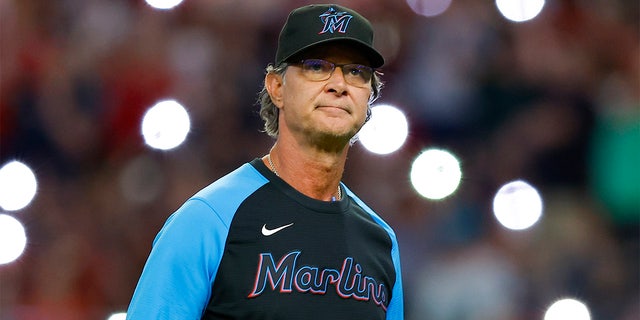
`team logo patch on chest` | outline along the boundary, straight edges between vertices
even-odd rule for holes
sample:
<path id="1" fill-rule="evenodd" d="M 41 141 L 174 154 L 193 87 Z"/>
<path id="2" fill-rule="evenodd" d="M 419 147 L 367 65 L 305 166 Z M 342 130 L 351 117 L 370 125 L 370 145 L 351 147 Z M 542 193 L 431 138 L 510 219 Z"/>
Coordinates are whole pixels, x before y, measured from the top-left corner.
<path id="1" fill-rule="evenodd" d="M 301 251 L 292 251 L 276 262 L 271 253 L 264 253 L 260 254 L 253 288 L 248 297 L 255 298 L 263 294 L 265 290 L 277 291 L 281 293 L 292 293 L 296 292 L 323 295 L 332 289 L 341 297 L 347 299 L 355 299 L 361 301 L 371 301 L 375 303 L 386 311 L 388 303 L 388 293 L 385 284 L 363 273 L 363 269 L 351 256 L 344 259 L 342 265 L 339 269 L 326 268 L 322 269 L 317 267 L 299 264 L 298 259 L 301 254 Z"/>

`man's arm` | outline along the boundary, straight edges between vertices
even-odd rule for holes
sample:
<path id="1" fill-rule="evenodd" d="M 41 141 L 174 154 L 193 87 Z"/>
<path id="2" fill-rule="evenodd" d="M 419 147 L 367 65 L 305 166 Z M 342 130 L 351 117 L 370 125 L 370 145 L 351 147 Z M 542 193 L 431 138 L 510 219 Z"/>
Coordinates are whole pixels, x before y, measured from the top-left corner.
<path id="1" fill-rule="evenodd" d="M 127 319 L 135 320 L 142 319 L 200 319 L 210 297 L 211 289 L 223 251 L 228 228 L 208 205 L 199 200 L 189 200 L 169 218 L 154 240 L 153 246 L 136 288 L 127 313 Z"/>
<path id="2" fill-rule="evenodd" d="M 400 263 L 400 256 L 399 252 L 398 243 L 395 237 L 395 234 L 392 234 L 392 257 L 396 273 L 396 280 L 392 292 L 392 298 L 388 306 L 386 320 L 404 320 L 404 302 L 402 280 L 401 268 Z"/>

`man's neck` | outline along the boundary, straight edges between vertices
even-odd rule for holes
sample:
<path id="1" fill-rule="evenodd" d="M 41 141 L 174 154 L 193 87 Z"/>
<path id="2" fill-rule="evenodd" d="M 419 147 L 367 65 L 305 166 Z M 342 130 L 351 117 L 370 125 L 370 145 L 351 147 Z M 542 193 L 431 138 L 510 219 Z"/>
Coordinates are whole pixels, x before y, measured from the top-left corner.
<path id="1" fill-rule="evenodd" d="M 268 155 L 264 157 L 265 164 L 281 178 L 298 191 L 312 198 L 327 201 L 337 197 L 338 193 L 338 186 L 344 170 L 348 148 L 348 145 L 339 153 L 326 152 L 317 149 L 300 147 L 299 145 L 293 145 L 284 141 L 278 141 L 273 147 Z"/>

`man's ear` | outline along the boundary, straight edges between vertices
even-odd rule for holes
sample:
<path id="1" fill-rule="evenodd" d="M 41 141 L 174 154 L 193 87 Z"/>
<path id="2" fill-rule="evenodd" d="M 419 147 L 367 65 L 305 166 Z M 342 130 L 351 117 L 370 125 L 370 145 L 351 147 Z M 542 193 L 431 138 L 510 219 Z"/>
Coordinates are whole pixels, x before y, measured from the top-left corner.
<path id="1" fill-rule="evenodd" d="M 282 108 L 283 104 L 282 92 L 283 82 L 284 81 L 283 76 L 278 74 L 272 73 L 267 73 L 265 76 L 265 86 L 270 96 L 272 101 L 278 108 Z"/>

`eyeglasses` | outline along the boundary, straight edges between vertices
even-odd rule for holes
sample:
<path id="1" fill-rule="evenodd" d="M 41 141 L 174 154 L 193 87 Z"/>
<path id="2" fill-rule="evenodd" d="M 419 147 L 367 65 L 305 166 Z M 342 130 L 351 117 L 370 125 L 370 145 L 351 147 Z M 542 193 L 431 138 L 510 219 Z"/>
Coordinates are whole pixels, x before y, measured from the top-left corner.
<path id="1" fill-rule="evenodd" d="M 312 81 L 323 81 L 330 78 L 337 67 L 341 67 L 344 78 L 347 83 L 355 86 L 362 87 L 367 86 L 371 81 L 374 71 L 371 67 L 359 64 L 337 64 L 321 59 L 305 59 L 298 63 L 301 67 L 303 75 L 308 79 Z"/>

